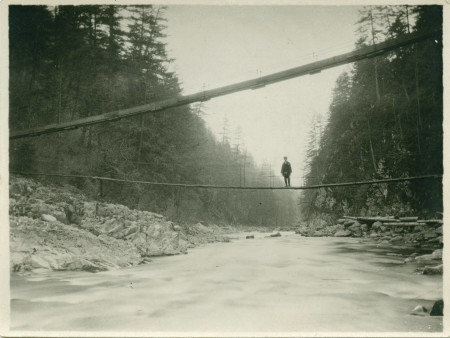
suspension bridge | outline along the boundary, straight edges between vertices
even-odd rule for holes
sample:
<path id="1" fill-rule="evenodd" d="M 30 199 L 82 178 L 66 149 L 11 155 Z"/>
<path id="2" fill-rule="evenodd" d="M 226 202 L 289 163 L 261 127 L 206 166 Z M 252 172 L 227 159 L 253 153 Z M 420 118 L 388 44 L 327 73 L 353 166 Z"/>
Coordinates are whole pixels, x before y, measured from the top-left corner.
<path id="1" fill-rule="evenodd" d="M 66 122 L 10 132 L 9 140 L 13 140 L 66 131 L 97 124 L 115 121 L 139 115 L 159 112 L 176 107 L 209 100 L 218 97 L 246 90 L 255 90 L 279 82 L 303 76 L 316 74 L 324 70 L 342 65 L 376 57 L 402 47 L 409 46 L 428 39 L 441 40 L 442 31 L 434 31 L 424 34 L 408 34 L 400 38 L 387 40 L 383 42 L 360 48 L 353 51 L 282 71 L 221 87 L 183 96 L 176 97 L 130 108 L 78 119 Z M 141 181 L 84 175 L 74 175 L 58 173 L 45 173 L 11 172 L 13 174 L 41 176 L 64 177 L 91 179 L 101 182 L 106 181 L 165 186 L 215 189 L 290 190 L 316 189 L 330 187 L 338 187 L 371 184 L 394 183 L 398 182 L 424 180 L 442 180 L 442 175 L 435 174 L 411 177 L 402 177 L 363 181 L 334 183 L 292 187 L 259 187 L 208 185 Z"/>

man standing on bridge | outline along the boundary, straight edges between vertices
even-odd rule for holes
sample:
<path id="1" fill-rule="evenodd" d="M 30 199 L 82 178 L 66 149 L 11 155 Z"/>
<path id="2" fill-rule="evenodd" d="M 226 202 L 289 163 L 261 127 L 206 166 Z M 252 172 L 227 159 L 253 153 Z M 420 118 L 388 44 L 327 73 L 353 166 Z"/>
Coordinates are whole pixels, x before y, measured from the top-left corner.
<path id="1" fill-rule="evenodd" d="M 290 162 L 287 161 L 287 157 L 285 155 L 281 170 L 281 174 L 283 175 L 286 187 L 290 186 L 290 176 L 292 172 L 292 170 Z"/>

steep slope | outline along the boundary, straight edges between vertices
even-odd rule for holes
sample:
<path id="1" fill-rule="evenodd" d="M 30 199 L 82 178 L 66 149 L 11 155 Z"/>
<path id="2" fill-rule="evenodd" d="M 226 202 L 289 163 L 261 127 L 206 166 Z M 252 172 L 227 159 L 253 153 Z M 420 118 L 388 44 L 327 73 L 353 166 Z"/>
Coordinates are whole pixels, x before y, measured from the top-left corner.
<path id="1" fill-rule="evenodd" d="M 377 57 L 354 63 L 350 71 L 342 73 L 336 82 L 327 122 L 314 121 L 311 130 L 308 154 L 307 185 L 366 181 L 379 179 L 433 175 L 443 175 L 443 139 L 442 40 L 438 33 L 435 39 L 428 39 L 408 47 L 403 47 Z M 302 213 L 305 219 L 312 219 L 317 216 L 330 215 L 336 219 L 344 215 L 374 216 L 379 215 L 418 216 L 425 218 L 434 218 L 436 213 L 443 213 L 443 189 L 441 180 L 419 180 L 399 183 L 341 187 L 305 191 L 301 203 Z M 404 36 L 411 31 L 410 23 L 406 19 L 410 9 L 403 7 L 380 6 L 373 8 L 369 6 L 361 12 L 362 18 L 357 24 L 367 32 L 359 36 L 357 46 L 371 45 L 374 39 L 387 39 Z M 414 6 L 415 23 L 412 32 L 423 33 L 442 29 L 442 6 Z M 389 23 L 389 17 L 395 20 L 395 25 Z M 377 32 L 373 31 L 372 24 L 376 24 Z M 316 130 L 324 131 L 317 134 Z"/>

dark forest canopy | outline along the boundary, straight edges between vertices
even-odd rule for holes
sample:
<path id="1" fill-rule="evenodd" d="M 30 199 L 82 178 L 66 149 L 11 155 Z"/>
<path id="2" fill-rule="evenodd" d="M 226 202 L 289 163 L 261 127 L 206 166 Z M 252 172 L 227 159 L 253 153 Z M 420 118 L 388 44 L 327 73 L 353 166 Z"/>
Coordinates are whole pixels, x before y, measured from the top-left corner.
<path id="1" fill-rule="evenodd" d="M 84 6 L 9 6 L 10 76 L 10 129 L 16 130 L 72 120 L 161 100 L 182 94 L 177 76 L 168 70 L 172 61 L 166 52 L 164 7 L 147 5 L 137 6 L 88 5 Z M 226 140 L 217 141 L 204 124 L 201 106 L 192 107 L 184 106 L 162 112 L 40 137 L 13 141 L 10 145 L 10 169 L 16 171 L 39 172 L 54 172 L 164 182 L 228 185 L 269 185 L 266 171 L 256 166 L 250 155 L 243 151 L 239 144 L 231 146 Z M 135 208 L 163 213 L 174 220 L 190 222 L 199 221 L 225 222 L 267 226 L 282 226 L 292 224 L 295 214 L 293 201 L 289 194 L 269 191 L 224 191 L 147 186 L 108 182 L 103 184 L 103 199 Z M 92 181 L 78 179 L 69 181 L 94 197 L 99 193 L 98 186 Z"/>
<path id="2" fill-rule="evenodd" d="M 308 153 L 307 184 L 349 181 L 359 181 L 384 178 L 401 177 L 443 173 L 443 125 L 442 40 L 429 40 L 376 57 L 355 63 L 350 72 L 345 72 L 338 78 L 329 110 L 329 119 L 326 125 L 319 120 L 315 121 L 311 132 Z M 302 215 L 306 218 L 313 218 L 322 215 L 360 214 L 401 216 L 413 213 L 425 216 L 435 216 L 435 212 L 442 212 L 442 185 L 440 181 L 418 181 L 403 183 L 306 191 L 301 200 Z M 356 24 L 358 37 L 357 46 L 368 45 L 414 32 L 422 33 L 442 29 L 442 6 L 378 6 L 364 8 L 360 13 L 360 19 Z"/>

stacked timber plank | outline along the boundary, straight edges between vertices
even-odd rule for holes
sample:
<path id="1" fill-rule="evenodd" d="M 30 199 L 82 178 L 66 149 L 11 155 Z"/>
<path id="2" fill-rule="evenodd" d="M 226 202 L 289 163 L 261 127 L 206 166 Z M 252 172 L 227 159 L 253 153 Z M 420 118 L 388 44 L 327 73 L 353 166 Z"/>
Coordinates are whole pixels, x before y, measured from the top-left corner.
<path id="1" fill-rule="evenodd" d="M 359 222 L 365 223 L 369 223 L 380 222 L 385 226 L 413 226 L 426 225 L 430 225 L 430 226 L 443 224 L 443 220 L 435 219 L 429 219 L 427 220 L 419 219 L 419 217 L 395 217 L 391 216 L 379 217 L 361 217 L 347 216 L 343 216 L 343 219 L 350 220 L 355 220 Z"/>

